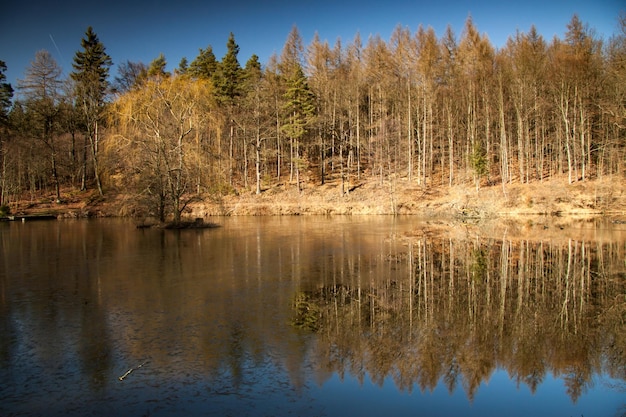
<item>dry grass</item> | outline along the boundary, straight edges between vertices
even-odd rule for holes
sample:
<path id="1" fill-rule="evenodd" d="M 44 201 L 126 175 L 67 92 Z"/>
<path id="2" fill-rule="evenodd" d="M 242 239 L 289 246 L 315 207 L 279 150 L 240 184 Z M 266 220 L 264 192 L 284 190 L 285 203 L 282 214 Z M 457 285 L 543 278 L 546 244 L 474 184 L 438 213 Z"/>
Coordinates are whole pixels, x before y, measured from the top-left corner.
<path id="1" fill-rule="evenodd" d="M 343 188 L 338 180 L 330 181 L 323 185 L 307 183 L 301 185 L 301 190 L 294 184 L 283 183 L 266 189 L 258 196 L 250 189 L 223 196 L 207 195 L 198 202 L 189 206 L 188 216 L 198 218 L 221 215 L 415 215 L 423 217 L 466 221 L 473 219 L 507 218 L 526 221 L 534 217 L 557 216 L 586 218 L 604 216 L 622 219 L 626 216 L 626 180 L 617 177 L 569 184 L 565 178 L 527 184 L 514 184 L 486 186 L 477 191 L 472 184 L 453 186 L 423 186 L 400 177 L 382 182 L 375 179 L 347 184 Z M 13 213 L 34 214 L 52 213 L 70 217 L 99 216 L 118 216 L 133 217 L 142 211 L 134 197 L 122 192 L 115 193 L 110 191 L 101 199 L 95 191 L 83 192 L 65 190 L 63 194 L 65 198 L 62 204 L 55 204 L 52 196 L 43 196 L 36 201 L 23 202 L 11 208 Z"/>
<path id="2" fill-rule="evenodd" d="M 409 183 L 404 178 L 390 181 L 359 183 L 344 187 L 353 190 L 342 194 L 340 182 L 332 182 L 321 186 L 308 184 L 299 191 L 296 186 L 283 184 L 266 190 L 258 196 L 252 192 L 234 196 L 225 196 L 216 201 L 205 200 L 192 206 L 192 215 L 196 217 L 215 215 L 307 215 L 382 214 L 386 215 L 399 214 L 421 215 L 427 217 L 454 217 L 479 218 L 542 215 L 564 215 L 589 216 L 612 215 L 622 216 L 626 214 L 626 185 L 623 179 L 616 180 L 606 179 L 569 184 L 562 179 L 526 184 L 509 184 L 504 187 L 500 184 L 482 188 L 478 191 L 472 186 L 432 187 Z"/>

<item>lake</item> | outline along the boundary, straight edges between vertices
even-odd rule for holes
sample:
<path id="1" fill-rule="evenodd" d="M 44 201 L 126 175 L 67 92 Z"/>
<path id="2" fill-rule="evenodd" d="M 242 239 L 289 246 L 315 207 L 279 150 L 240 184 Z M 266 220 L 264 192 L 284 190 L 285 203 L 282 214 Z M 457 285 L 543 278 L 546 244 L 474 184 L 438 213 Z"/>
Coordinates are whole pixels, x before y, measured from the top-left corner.
<path id="1" fill-rule="evenodd" d="M 618 416 L 626 413 L 626 225 L 604 221 L 577 223 L 569 236 L 565 227 L 551 224 L 523 231 L 529 225 L 496 227 L 425 222 L 412 217 L 363 216 L 359 217 L 238 217 L 213 219 L 220 228 L 195 230 L 137 229 L 131 221 L 115 219 L 3 222 L 0 229 L 0 416 L 210 416 L 381 416 L 543 416 Z"/>

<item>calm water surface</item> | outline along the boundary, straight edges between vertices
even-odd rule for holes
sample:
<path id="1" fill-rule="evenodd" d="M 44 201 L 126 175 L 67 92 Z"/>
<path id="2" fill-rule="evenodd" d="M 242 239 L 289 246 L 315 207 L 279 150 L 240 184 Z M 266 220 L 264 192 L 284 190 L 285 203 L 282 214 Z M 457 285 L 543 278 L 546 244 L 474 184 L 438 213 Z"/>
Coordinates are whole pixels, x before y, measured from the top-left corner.
<path id="1" fill-rule="evenodd" d="M 614 416 L 626 412 L 626 232 L 623 225 L 588 224 L 594 239 L 539 240 L 443 237 L 415 219 L 383 217 L 276 217 L 268 218 L 223 218 L 218 229 L 175 231 L 135 228 L 132 222 L 120 220 L 87 220 L 0 224 L 0 416 L 178 416 L 182 415 L 407 416 L 493 415 Z"/>

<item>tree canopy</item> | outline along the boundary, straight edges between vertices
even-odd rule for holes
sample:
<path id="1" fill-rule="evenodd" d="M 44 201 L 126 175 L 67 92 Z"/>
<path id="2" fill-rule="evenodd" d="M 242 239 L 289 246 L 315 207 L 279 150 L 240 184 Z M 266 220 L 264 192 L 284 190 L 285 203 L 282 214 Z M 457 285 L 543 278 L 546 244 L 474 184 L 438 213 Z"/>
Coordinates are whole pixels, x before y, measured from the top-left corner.
<path id="1" fill-rule="evenodd" d="M 545 39 L 533 25 L 525 32 L 516 30 L 502 47 L 496 49 L 469 17 L 457 38 L 450 25 L 439 38 L 432 28 L 420 26 L 414 33 L 399 24 L 387 41 L 372 35 L 364 44 L 358 33 L 352 41 L 330 44 L 316 36 L 306 48 L 296 25 L 289 31 L 280 55 L 273 55 L 264 66 L 254 54 L 242 69 L 239 60 L 240 50 L 233 33 L 228 34 L 225 56 L 217 60 L 210 45 L 202 49 L 190 63 L 184 58 L 171 73 L 162 53 L 149 64 L 127 61 L 119 64 L 113 86 L 114 96 L 106 97 L 111 60 L 92 28 L 88 28 L 73 61 L 72 94 L 63 91 L 60 70 L 48 52 L 40 50 L 19 85 L 24 100 L 11 105 L 11 88 L 0 78 L 2 111 L 18 123 L 10 128 L 3 146 L 7 161 L 4 180 L 12 180 L 15 200 L 23 189 L 43 189 L 48 185 L 41 170 L 41 154 L 23 151 L 9 139 L 36 134 L 24 127 L 38 105 L 48 102 L 51 113 L 61 115 L 62 103 L 75 103 L 83 115 L 78 119 L 69 112 L 58 119 L 48 138 L 54 141 L 60 163 L 58 181 L 75 178 L 76 141 L 84 137 L 91 153 L 81 159 L 84 178 L 112 185 L 142 183 L 137 178 L 160 178 L 155 174 L 144 177 L 147 160 L 135 157 L 133 164 L 122 163 L 111 155 L 112 144 L 146 148 L 145 139 L 155 135 L 155 129 L 171 138 L 183 136 L 183 164 L 159 174 L 163 179 L 176 172 L 183 185 L 172 191 L 173 178 L 162 181 L 169 187 L 164 201 L 183 203 L 169 212 L 177 216 L 185 201 L 212 193 L 241 193 L 254 180 L 257 193 L 276 184 L 311 184 L 340 179 L 342 185 L 370 180 L 391 186 L 401 180 L 419 187 L 463 185 L 481 187 L 498 184 L 506 194 L 507 185 L 565 177 L 569 183 L 626 174 L 626 17 L 618 17 L 619 31 L 608 40 L 600 39 L 576 14 L 569 22 L 564 36 Z M 181 99 L 192 116 L 183 117 Z M 141 135 L 126 130 L 130 123 Z"/>

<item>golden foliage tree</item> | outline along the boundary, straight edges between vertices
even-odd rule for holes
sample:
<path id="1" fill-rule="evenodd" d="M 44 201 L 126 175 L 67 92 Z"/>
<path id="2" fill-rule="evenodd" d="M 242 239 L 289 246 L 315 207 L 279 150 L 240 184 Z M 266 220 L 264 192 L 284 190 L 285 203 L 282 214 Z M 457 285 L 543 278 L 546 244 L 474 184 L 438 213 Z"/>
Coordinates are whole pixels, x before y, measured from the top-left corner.
<path id="1" fill-rule="evenodd" d="M 120 96 L 113 106 L 113 114 L 116 124 L 116 143 L 123 147 L 124 156 L 129 159 L 131 166 L 129 181 L 140 195 L 144 196 L 163 222 L 170 214 L 175 224 L 179 223 L 183 212 L 188 204 L 198 195 L 193 186 L 199 175 L 206 166 L 207 161 L 193 139 L 196 133 L 210 129 L 214 126 L 215 121 L 213 117 L 214 104 L 211 84 L 205 80 L 195 80 L 182 76 L 159 78 L 149 79 L 141 88 Z"/>

